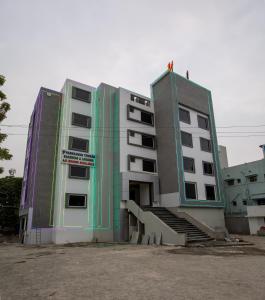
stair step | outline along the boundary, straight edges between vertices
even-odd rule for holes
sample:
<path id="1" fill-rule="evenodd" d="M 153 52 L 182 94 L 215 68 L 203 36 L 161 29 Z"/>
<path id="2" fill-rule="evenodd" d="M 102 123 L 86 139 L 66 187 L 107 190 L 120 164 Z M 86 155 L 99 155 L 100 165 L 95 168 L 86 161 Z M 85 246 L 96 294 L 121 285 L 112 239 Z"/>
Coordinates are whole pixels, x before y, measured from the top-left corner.
<path id="1" fill-rule="evenodd" d="M 194 225 L 184 218 L 180 218 L 176 216 L 165 208 L 161 207 L 142 207 L 143 210 L 152 212 L 155 215 L 167 225 L 175 231 L 179 233 L 183 233 L 186 234 L 187 242 L 197 242 L 211 240 L 211 238 L 205 233 Z"/>

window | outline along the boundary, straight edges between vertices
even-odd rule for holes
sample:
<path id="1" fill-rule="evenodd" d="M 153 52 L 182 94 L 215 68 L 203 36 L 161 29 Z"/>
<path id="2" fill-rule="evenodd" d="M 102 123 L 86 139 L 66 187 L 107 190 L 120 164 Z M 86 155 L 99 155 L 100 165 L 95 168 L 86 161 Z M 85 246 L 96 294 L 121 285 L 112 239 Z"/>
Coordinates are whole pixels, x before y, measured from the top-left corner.
<path id="1" fill-rule="evenodd" d="M 189 199 L 197 199 L 197 192 L 196 183 L 185 182 L 185 188 L 186 198 Z"/>
<path id="2" fill-rule="evenodd" d="M 91 102 L 91 92 L 77 88 L 78 87 L 72 87 L 72 98 L 78 100 L 83 101 L 89 103 Z"/>
<path id="3" fill-rule="evenodd" d="M 183 157 L 183 159 L 184 171 L 188 172 L 195 173 L 195 163 L 193 158 L 185 157 Z"/>
<path id="4" fill-rule="evenodd" d="M 207 139 L 200 137 L 200 146 L 202 151 L 211 152 L 211 141 Z"/>
<path id="5" fill-rule="evenodd" d="M 248 176 L 248 181 L 251 182 L 256 182 L 257 180 L 257 175 L 250 175 L 252 176 Z"/>
<path id="6" fill-rule="evenodd" d="M 89 141 L 84 139 L 73 137 L 69 137 L 69 148 L 70 150 L 74 150 L 84 152 L 88 152 L 89 148 Z"/>
<path id="7" fill-rule="evenodd" d="M 134 101 L 141 104 L 149 107 L 150 105 L 150 101 L 140 97 L 136 96 L 132 94 L 131 95 L 131 101 Z"/>
<path id="8" fill-rule="evenodd" d="M 87 204 L 87 195 L 83 194 L 66 194 L 66 208 L 86 208 Z"/>
<path id="9" fill-rule="evenodd" d="M 205 185 L 205 188 L 206 200 L 215 200 L 215 186 L 213 185 Z"/>
<path id="10" fill-rule="evenodd" d="M 190 112 L 184 109 L 180 108 L 179 109 L 179 120 L 186 123 L 190 124 L 191 123 L 190 118 Z"/>
<path id="11" fill-rule="evenodd" d="M 207 185 L 205 186 L 206 194 L 206 200 L 215 200 L 215 186 L 211 185 Z"/>
<path id="12" fill-rule="evenodd" d="M 203 174 L 206 175 L 214 175 L 214 168 L 213 163 L 209 162 L 204 162 L 203 160 Z"/>
<path id="13" fill-rule="evenodd" d="M 247 205 L 247 201 L 245 200 L 242 201 L 243 205 Z"/>
<path id="14" fill-rule="evenodd" d="M 152 136 L 146 135 L 142 135 L 142 146 L 154 149 L 154 137 Z"/>
<path id="15" fill-rule="evenodd" d="M 72 125 L 88 128 L 91 128 L 91 117 L 84 115 L 76 113 L 72 113 Z"/>
<path id="16" fill-rule="evenodd" d="M 237 201 L 233 200 L 232 203 L 233 206 L 237 206 Z"/>
<path id="17" fill-rule="evenodd" d="M 237 183 L 241 183 L 241 179 L 237 179 Z"/>
<path id="18" fill-rule="evenodd" d="M 133 113 L 134 111 L 134 107 L 130 106 L 129 111 Z"/>
<path id="19" fill-rule="evenodd" d="M 197 116 L 198 118 L 198 127 L 206 130 L 209 130 L 209 124 L 208 119 L 199 115 Z"/>
<path id="20" fill-rule="evenodd" d="M 69 176 L 70 178 L 83 179 L 89 179 L 89 168 L 84 166 L 69 165 Z"/>
<path id="21" fill-rule="evenodd" d="M 155 161 L 151 160 L 149 160 L 143 159 L 143 171 L 148 172 L 152 172 L 152 173 L 156 172 Z"/>
<path id="22" fill-rule="evenodd" d="M 193 147 L 192 134 L 182 131 L 181 132 L 181 137 L 182 145 L 189 147 L 193 148 L 191 147 Z"/>
<path id="23" fill-rule="evenodd" d="M 136 163 L 135 162 L 135 157 L 131 156 L 130 157 L 130 162 Z"/>
<path id="24" fill-rule="evenodd" d="M 230 180 L 226 180 L 227 185 L 230 186 L 234 185 L 234 179 L 228 179 Z"/>
<path id="25" fill-rule="evenodd" d="M 149 112 L 141 111 L 141 121 L 144 123 L 148 124 L 153 125 L 153 114 Z"/>

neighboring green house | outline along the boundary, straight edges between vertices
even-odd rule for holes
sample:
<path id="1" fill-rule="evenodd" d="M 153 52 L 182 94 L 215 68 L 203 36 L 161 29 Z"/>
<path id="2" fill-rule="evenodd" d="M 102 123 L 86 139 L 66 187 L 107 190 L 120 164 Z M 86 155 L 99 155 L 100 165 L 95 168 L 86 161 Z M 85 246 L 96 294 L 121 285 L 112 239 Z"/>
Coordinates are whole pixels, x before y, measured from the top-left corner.
<path id="1" fill-rule="evenodd" d="M 259 160 L 235 166 L 223 168 L 222 172 L 223 176 L 226 201 L 225 215 L 226 217 L 226 224 L 228 231 L 232 233 L 257 234 L 261 227 L 265 225 L 265 156 L 264 159 Z"/>

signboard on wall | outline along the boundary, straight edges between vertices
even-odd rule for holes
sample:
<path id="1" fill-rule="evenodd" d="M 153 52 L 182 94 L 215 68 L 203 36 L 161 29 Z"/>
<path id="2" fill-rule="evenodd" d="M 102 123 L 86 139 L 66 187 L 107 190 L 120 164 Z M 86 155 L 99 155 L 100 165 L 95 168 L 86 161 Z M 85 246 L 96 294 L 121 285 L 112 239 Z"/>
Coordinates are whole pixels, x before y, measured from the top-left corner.
<path id="1" fill-rule="evenodd" d="M 95 165 L 95 156 L 96 155 L 87 153 L 71 150 L 62 150 L 62 163 L 74 165 L 78 165 L 94 167 Z"/>

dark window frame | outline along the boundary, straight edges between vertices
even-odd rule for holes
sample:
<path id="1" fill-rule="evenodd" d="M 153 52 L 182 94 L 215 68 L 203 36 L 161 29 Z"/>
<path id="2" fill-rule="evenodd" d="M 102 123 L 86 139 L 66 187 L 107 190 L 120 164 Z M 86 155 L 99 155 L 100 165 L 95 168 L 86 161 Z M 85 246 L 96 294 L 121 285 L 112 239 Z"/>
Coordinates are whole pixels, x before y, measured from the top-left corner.
<path id="1" fill-rule="evenodd" d="M 214 163 L 212 162 L 202 161 L 203 175 L 208 176 L 215 176 L 215 174 Z M 212 168 L 212 172 L 213 170 L 212 174 L 208 173 L 205 173 L 204 166 L 204 164 L 211 164 Z"/>
<path id="2" fill-rule="evenodd" d="M 200 147 L 201 151 L 208 152 L 208 153 L 212 153 L 212 144 L 211 139 L 203 138 L 205 137 L 200 137 Z M 208 150 L 202 149 L 202 140 L 205 140 L 210 142 L 210 150 Z"/>
<path id="3" fill-rule="evenodd" d="M 90 168 L 88 166 L 72 165 L 70 163 L 68 170 L 68 177 L 71 179 L 89 180 L 90 178 Z M 86 177 L 82 177 L 76 176 L 71 175 L 71 168 L 74 167 L 78 167 L 84 169 L 86 169 Z"/>
<path id="4" fill-rule="evenodd" d="M 205 190 L 206 200 L 209 201 L 216 201 L 216 186 L 211 184 L 205 184 Z M 207 199 L 207 187 L 213 187 L 214 189 L 214 199 Z"/>
<path id="5" fill-rule="evenodd" d="M 227 186 L 234 186 L 235 180 L 236 179 L 226 179 L 225 181 L 227 184 Z M 230 185 L 230 183 L 231 183 L 231 184 Z"/>
<path id="6" fill-rule="evenodd" d="M 197 115 L 197 118 L 198 126 L 201 130 L 202 129 L 209 131 L 210 129 L 209 123 L 209 119 L 206 117 L 199 115 Z M 200 120 L 200 118 L 206 120 L 207 122 L 206 121 L 207 125 L 206 128 L 200 126 L 199 118 Z"/>
<path id="7" fill-rule="evenodd" d="M 128 171 L 136 172 L 143 173 L 141 172 L 146 172 L 152 174 L 158 173 L 157 172 L 157 161 L 154 159 L 152 159 L 144 157 L 132 155 L 129 154 L 128 157 Z M 130 164 L 132 158 L 133 158 L 135 162 L 135 159 L 138 159 L 150 161 L 154 163 L 154 172 L 150 172 L 142 170 L 143 171 L 132 171 L 130 168 Z"/>
<path id="8" fill-rule="evenodd" d="M 87 194 L 71 193 L 66 193 L 65 196 L 65 208 L 76 209 L 86 209 L 87 207 Z M 69 204 L 69 200 L 71 195 L 78 196 L 84 196 L 85 198 L 85 205 L 83 206 L 70 206 Z"/>
<path id="9" fill-rule="evenodd" d="M 74 86 L 72 86 L 72 99 L 78 100 L 86 103 L 91 103 L 91 97 L 92 99 L 91 91 L 88 91 L 78 87 Z M 85 92 L 87 92 L 89 96 L 88 100 L 76 96 L 76 93 L 74 93 L 74 90 L 79 90 Z"/>
<path id="10" fill-rule="evenodd" d="M 191 173 L 195 174 L 196 173 L 195 160 L 195 159 L 190 157 L 184 156 L 183 157 L 183 166 L 184 172 Z M 193 171 L 189 170 L 185 170 L 185 166 L 184 159 L 188 159 L 193 161 L 193 165 L 194 169 Z"/>
<path id="11" fill-rule="evenodd" d="M 191 124 L 190 111 L 181 107 L 179 107 L 179 121 L 187 124 Z M 181 111 L 187 113 L 188 113 L 188 121 L 184 120 L 181 120 Z"/>
<path id="12" fill-rule="evenodd" d="M 132 104 L 127 104 L 127 120 L 133 121 L 139 123 L 149 126 L 154 127 L 155 120 L 154 113 L 131 105 Z M 151 114 L 152 118 L 152 124 L 144 122 L 143 121 L 131 118 L 130 115 L 131 109 L 146 113 Z"/>
<path id="13" fill-rule="evenodd" d="M 77 137 L 69 136 L 69 138 L 68 149 L 71 150 L 82 152 L 87 153 L 89 152 L 89 140 L 87 139 L 85 139 Z M 81 140 L 86 142 L 86 150 L 79 149 L 75 148 L 72 147 L 73 143 L 73 139 L 76 139 Z"/>
<path id="14" fill-rule="evenodd" d="M 92 119 L 91 116 L 86 115 L 74 112 L 72 112 L 72 120 L 71 124 L 78 127 L 90 129 L 91 127 L 91 123 Z M 81 124 L 74 123 L 74 115 L 78 115 L 87 117 L 87 126 L 79 125 Z"/>
<path id="15" fill-rule="evenodd" d="M 253 183 L 258 181 L 258 175 L 256 174 L 252 174 L 254 175 L 250 175 L 246 176 L 249 183 Z M 252 181 L 251 179 L 254 178 L 256 179 Z"/>
<path id="16" fill-rule="evenodd" d="M 129 145 L 136 146 L 142 148 L 153 150 L 157 149 L 156 148 L 156 140 L 155 135 L 148 134 L 141 132 L 133 130 L 128 129 L 127 132 L 127 144 Z M 153 138 L 153 146 L 152 148 L 147 146 L 136 144 L 130 142 L 130 137 L 134 137 L 135 136 L 130 134 L 134 133 L 133 134 L 137 133 L 135 134 L 140 134 L 142 136 L 146 136 L 152 138 Z"/>
<path id="17" fill-rule="evenodd" d="M 184 182 L 185 192 L 185 196 L 188 201 L 191 200 L 198 200 L 198 193 L 197 186 L 197 182 L 186 181 Z M 187 197 L 186 188 L 186 184 L 190 184 L 195 186 L 195 198 L 189 198 Z"/>
<path id="18" fill-rule="evenodd" d="M 191 133 L 184 131 L 181 130 L 180 132 L 181 140 L 181 145 L 186 147 L 193 148 L 193 137 Z M 190 136 L 191 136 L 191 145 L 185 144 L 183 143 L 182 134 L 182 133 L 186 134 Z"/>

